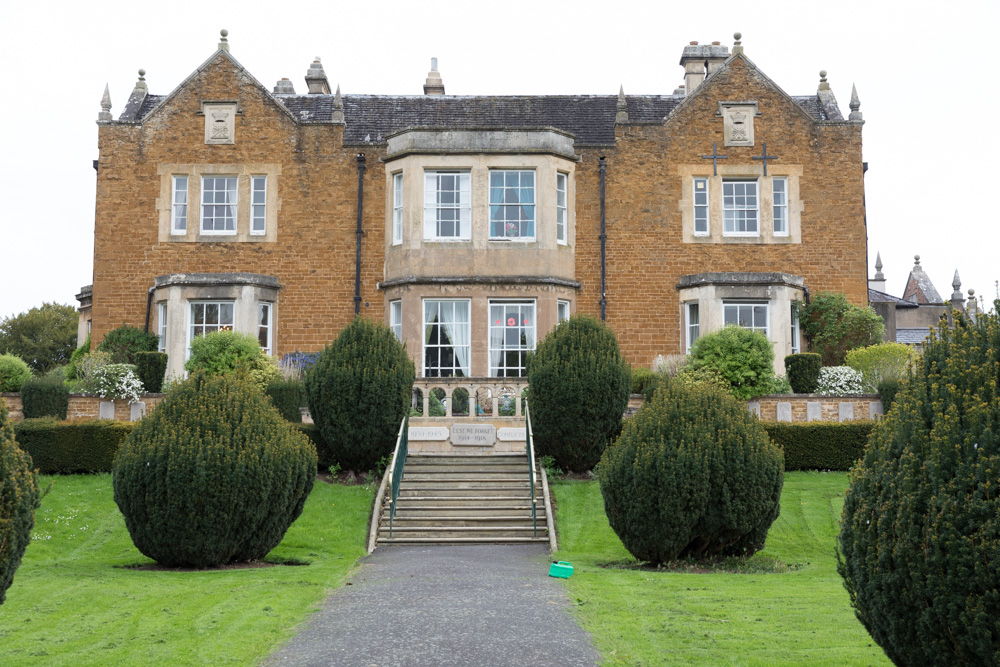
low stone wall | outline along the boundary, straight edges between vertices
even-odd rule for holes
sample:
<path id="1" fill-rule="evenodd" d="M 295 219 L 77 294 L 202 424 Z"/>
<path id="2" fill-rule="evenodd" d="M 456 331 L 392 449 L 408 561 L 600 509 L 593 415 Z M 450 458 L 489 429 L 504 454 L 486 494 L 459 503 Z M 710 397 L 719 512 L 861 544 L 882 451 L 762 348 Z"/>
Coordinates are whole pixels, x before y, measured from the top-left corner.
<path id="1" fill-rule="evenodd" d="M 764 421 L 785 422 L 833 421 L 838 422 L 860 419 L 875 419 L 883 414 L 882 404 L 877 395 L 865 395 L 831 396 L 815 394 L 796 394 L 794 395 L 771 395 L 758 397 L 748 402 L 748 408 Z"/>
<path id="2" fill-rule="evenodd" d="M 452 417 L 409 417 L 408 449 L 409 453 L 444 453 L 477 454 L 525 452 L 525 419 L 516 417 L 478 417 L 474 418 Z"/>
<path id="3" fill-rule="evenodd" d="M 108 401 L 99 397 L 76 394 L 70 394 L 67 411 L 67 419 L 102 418 L 111 418 L 121 421 L 135 421 L 143 414 L 153 409 L 163 398 L 164 394 L 143 394 L 135 407 L 123 398 L 114 400 L 114 409 L 112 418 L 109 411 L 101 413 L 101 403 Z M 6 401 L 9 411 L 9 415 L 12 421 L 19 421 L 23 418 L 22 403 L 19 393 L 2 393 L 0 396 Z"/>

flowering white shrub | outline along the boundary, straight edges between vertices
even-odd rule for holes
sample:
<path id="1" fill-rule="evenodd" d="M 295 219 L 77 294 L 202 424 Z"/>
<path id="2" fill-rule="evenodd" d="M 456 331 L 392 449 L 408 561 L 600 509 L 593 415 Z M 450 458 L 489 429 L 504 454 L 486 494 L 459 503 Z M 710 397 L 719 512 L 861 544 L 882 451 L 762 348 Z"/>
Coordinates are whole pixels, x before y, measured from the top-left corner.
<path id="1" fill-rule="evenodd" d="M 653 359 L 652 367 L 653 371 L 657 373 L 664 374 L 670 377 L 676 376 L 680 369 L 685 366 L 688 359 L 687 355 L 674 354 L 665 356 L 661 354 Z"/>
<path id="2" fill-rule="evenodd" d="M 821 367 L 818 383 L 817 394 L 839 396 L 862 393 L 862 374 L 854 369 L 847 366 Z"/>
<path id="3" fill-rule="evenodd" d="M 107 399 L 121 398 L 133 402 L 137 402 L 143 390 L 143 386 L 135 372 L 135 366 L 126 364 L 107 364 L 94 370 L 90 376 L 87 388 L 88 392 Z"/>

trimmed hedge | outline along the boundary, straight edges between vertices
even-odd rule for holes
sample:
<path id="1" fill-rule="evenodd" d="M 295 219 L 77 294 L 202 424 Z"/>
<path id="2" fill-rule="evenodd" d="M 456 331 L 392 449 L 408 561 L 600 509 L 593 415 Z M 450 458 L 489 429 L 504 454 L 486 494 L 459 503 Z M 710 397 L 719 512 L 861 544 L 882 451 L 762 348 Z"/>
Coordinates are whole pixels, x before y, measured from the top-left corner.
<path id="1" fill-rule="evenodd" d="M 264 392 L 286 420 L 295 423 L 302 423 L 301 407 L 307 404 L 304 383 L 297 379 L 290 379 L 280 378 L 271 381 Z"/>
<path id="2" fill-rule="evenodd" d="M 168 359 L 168 354 L 160 352 L 140 352 L 134 353 L 136 372 L 147 393 L 160 393 L 164 382 Z"/>
<path id="3" fill-rule="evenodd" d="M 870 434 L 876 422 L 865 420 L 856 420 L 848 422 L 815 422 L 799 423 L 777 422 L 761 422 L 772 441 L 784 450 L 785 470 L 849 470 L 863 455 Z"/>
<path id="4" fill-rule="evenodd" d="M 784 360 L 787 378 L 794 393 L 810 394 L 816 392 L 818 385 L 820 372 L 822 365 L 822 355 L 811 353 L 801 353 L 786 356 Z"/>
<path id="5" fill-rule="evenodd" d="M 24 418 L 33 418 L 50 417 L 64 420 L 67 416 L 69 397 L 69 392 L 64 382 L 54 378 L 30 378 L 21 389 L 22 411 Z"/>
<path id="6" fill-rule="evenodd" d="M 23 420 L 14 424 L 17 442 L 22 449 L 31 455 L 34 467 L 42 474 L 57 474 L 111 472 L 114 458 L 122 442 L 132 431 L 134 423 L 109 420 L 87 420 L 59 421 L 49 418 Z"/>

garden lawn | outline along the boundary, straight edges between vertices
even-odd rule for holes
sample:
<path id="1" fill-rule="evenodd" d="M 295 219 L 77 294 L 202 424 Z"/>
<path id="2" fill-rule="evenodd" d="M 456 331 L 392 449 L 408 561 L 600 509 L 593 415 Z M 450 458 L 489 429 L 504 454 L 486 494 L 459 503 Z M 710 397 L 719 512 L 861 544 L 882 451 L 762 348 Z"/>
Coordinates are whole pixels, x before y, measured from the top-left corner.
<path id="1" fill-rule="evenodd" d="M 306 561 L 309 565 L 202 571 L 147 571 L 120 567 L 153 563 L 134 548 L 114 500 L 110 474 L 42 477 L 42 489 L 53 479 L 55 484 L 36 513 L 35 533 L 0 611 L 0 665 L 154 665 L 255 664 L 286 640 L 331 588 L 339 587 L 358 558 L 363 557 L 374 488 L 316 483 L 303 512 L 267 560 Z"/>
<path id="2" fill-rule="evenodd" d="M 686 573 L 601 568 L 600 563 L 634 561 L 608 525 L 597 481 L 555 483 L 553 487 L 558 506 L 559 551 L 552 557 L 572 562 L 576 571 L 566 583 L 578 622 L 591 634 L 606 664 L 649 665 L 892 665 L 855 617 L 836 567 L 834 548 L 848 478 L 846 473 L 786 472 L 779 518 L 770 529 L 764 553 L 798 569 L 779 574 Z"/>

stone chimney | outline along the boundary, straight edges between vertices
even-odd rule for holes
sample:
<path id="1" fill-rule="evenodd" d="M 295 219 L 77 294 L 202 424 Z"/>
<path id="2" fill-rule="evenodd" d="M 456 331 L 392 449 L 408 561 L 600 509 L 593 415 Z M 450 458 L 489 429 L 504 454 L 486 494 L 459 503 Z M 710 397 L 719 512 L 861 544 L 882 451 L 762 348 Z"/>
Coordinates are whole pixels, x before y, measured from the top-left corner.
<path id="1" fill-rule="evenodd" d="M 692 41 L 684 48 L 679 64 L 684 67 L 685 91 L 686 96 L 692 94 L 705 79 L 721 67 L 730 56 L 728 48 L 717 41 L 709 45 L 701 45 L 696 41 Z"/>
<path id="2" fill-rule="evenodd" d="M 277 82 L 273 90 L 273 94 L 295 94 L 293 83 L 286 77 L 284 77 Z"/>
<path id="3" fill-rule="evenodd" d="M 431 69 L 428 73 L 423 89 L 425 95 L 445 95 L 445 90 L 442 78 L 438 70 L 438 66 L 437 57 L 431 58 Z"/>
<path id="4" fill-rule="evenodd" d="M 307 71 L 305 78 L 308 88 L 308 94 L 330 94 L 331 90 L 320 59 L 317 55 Z"/>
<path id="5" fill-rule="evenodd" d="M 876 272 L 873 278 L 868 279 L 868 287 L 871 289 L 886 293 L 886 280 L 884 275 L 882 272 L 883 264 L 879 253 L 877 253 L 876 263 L 875 264 Z"/>

